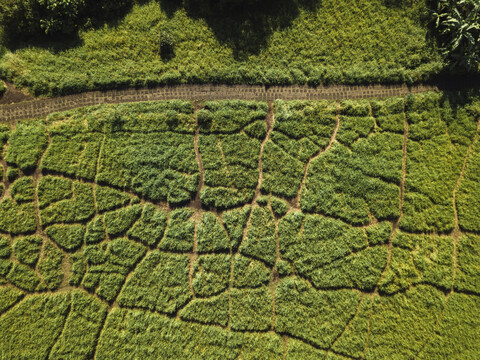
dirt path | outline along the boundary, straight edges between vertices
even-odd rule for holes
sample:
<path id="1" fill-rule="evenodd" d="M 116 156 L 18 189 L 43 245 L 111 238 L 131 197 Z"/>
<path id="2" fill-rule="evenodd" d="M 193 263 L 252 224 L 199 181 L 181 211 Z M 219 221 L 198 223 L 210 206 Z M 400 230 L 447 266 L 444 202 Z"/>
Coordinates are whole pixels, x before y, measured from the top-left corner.
<path id="1" fill-rule="evenodd" d="M 313 87 L 303 86 L 273 86 L 273 87 L 242 85 L 180 85 L 176 86 L 167 86 L 148 89 L 136 89 L 116 90 L 103 92 L 95 91 L 55 98 L 35 99 L 9 86 L 8 90 L 0 101 L 0 120 L 7 121 L 27 118 L 42 117 L 52 112 L 63 111 L 84 106 L 108 103 L 112 104 L 119 103 L 179 99 L 184 99 L 193 101 L 231 99 L 255 100 L 272 101 L 276 99 L 293 100 L 320 100 L 325 99 L 334 100 L 400 96 L 427 91 L 438 91 L 437 86 L 419 85 L 409 87 L 405 85 L 372 85 L 360 86 L 338 85 Z M 14 104 L 5 104 L 13 100 Z"/>

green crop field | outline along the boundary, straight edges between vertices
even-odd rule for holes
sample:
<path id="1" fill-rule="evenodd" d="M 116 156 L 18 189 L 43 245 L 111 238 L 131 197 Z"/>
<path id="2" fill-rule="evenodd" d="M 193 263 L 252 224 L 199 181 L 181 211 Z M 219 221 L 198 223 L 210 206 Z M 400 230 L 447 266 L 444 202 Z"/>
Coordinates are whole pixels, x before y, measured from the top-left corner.
<path id="1" fill-rule="evenodd" d="M 123 1 L 136 3 L 128 13 L 105 24 L 86 25 L 76 34 L 69 35 L 68 40 L 19 42 L 15 39 L 3 56 L 0 46 L 0 76 L 38 95 L 57 95 L 99 89 L 115 89 L 123 87 L 186 83 L 257 84 L 280 85 L 290 84 L 387 83 L 422 82 L 439 74 L 445 65 L 428 30 L 429 14 L 426 0 L 295 0 L 263 1 L 251 2 L 243 11 L 223 12 L 218 7 L 197 9 L 180 5 L 182 1 L 163 0 L 159 1 Z M 169 43 L 170 53 L 162 54 L 161 41 Z"/>
<path id="2" fill-rule="evenodd" d="M 0 359 L 229 359 L 478 359 L 480 352 L 480 98 L 463 96 L 463 103 L 445 93 L 425 93 L 420 95 L 367 101 L 278 101 L 271 103 L 239 101 L 211 101 L 199 103 L 179 101 L 93 106 L 0 126 Z"/>

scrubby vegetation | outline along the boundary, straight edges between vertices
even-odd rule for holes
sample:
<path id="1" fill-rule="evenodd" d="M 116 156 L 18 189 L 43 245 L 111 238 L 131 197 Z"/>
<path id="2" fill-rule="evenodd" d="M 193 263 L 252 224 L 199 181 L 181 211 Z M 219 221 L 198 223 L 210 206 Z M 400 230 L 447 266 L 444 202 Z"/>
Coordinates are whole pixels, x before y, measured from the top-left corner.
<path id="1" fill-rule="evenodd" d="M 0 268 L 0 357 L 4 359 L 34 358 L 77 359 L 157 359 L 226 358 L 298 359 L 475 358 L 479 352 L 480 270 L 479 202 L 480 98 L 465 96 L 462 104 L 445 93 L 429 93 L 406 97 L 366 101 L 278 101 L 269 107 L 264 102 L 214 101 L 195 104 L 177 101 L 87 107 L 1 127 Z"/>
<path id="2" fill-rule="evenodd" d="M 238 1 L 175 1 L 169 0 L 140 2 L 122 0 L 118 6 L 121 15 L 125 2 L 134 7 L 123 17 L 111 9 L 98 9 L 104 4 L 109 7 L 112 1 L 53 1 L 9 0 L 0 3 L 34 3 L 38 6 L 48 8 L 47 12 L 28 12 L 23 22 L 12 20 L 18 34 L 35 28 L 36 33 L 55 31 L 74 32 L 62 40 L 37 40 L 33 43 L 14 41 L 2 58 L 0 51 L 0 76 L 38 95 L 57 95 L 90 90 L 186 83 L 256 84 L 280 85 L 295 84 L 313 85 L 339 83 L 411 83 L 425 81 L 438 74 L 444 67 L 443 60 L 434 43 L 427 39 L 427 27 L 430 17 L 426 0 L 399 1 L 373 0 L 354 2 L 347 0 L 309 0 L 251 1 L 248 6 Z M 57 19 L 67 12 L 65 23 L 59 25 Z M 109 22 L 95 18 L 106 14 L 110 17 Z M 48 7 L 59 2 L 54 11 Z M 73 6 L 78 13 L 66 10 Z M 5 12 L 4 18 L 14 18 Z"/>

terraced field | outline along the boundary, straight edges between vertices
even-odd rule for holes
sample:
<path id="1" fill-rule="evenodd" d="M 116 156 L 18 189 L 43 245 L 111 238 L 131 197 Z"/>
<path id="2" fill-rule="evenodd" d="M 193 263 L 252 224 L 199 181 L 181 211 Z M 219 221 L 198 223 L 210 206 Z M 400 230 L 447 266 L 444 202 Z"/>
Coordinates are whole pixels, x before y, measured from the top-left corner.
<path id="1" fill-rule="evenodd" d="M 333 101 L 219 101 L 197 102 L 178 101 L 93 106 L 0 126 L 0 276 L 0 359 L 476 359 L 480 351 L 480 148 L 479 131 L 480 101 L 475 98 L 458 105 L 442 92 L 379 100 Z"/>

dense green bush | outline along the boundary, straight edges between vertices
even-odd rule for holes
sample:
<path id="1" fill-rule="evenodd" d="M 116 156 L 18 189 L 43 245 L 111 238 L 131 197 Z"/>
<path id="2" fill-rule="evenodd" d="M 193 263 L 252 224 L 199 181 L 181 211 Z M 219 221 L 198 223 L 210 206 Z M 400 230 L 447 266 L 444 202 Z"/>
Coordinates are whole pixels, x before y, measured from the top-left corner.
<path id="1" fill-rule="evenodd" d="M 133 2 L 130 0 L 122 0 L 118 2 L 108 1 L 103 1 L 100 3 L 90 0 L 48 0 L 44 1 L 36 0 L 2 0 L 0 3 L 0 24 L 4 29 L 5 35 L 9 36 L 11 40 L 22 40 L 32 36 L 37 36 L 41 33 L 47 35 L 57 36 L 62 35 L 72 36 L 85 22 L 94 22 L 99 20 L 113 17 Z"/>
<path id="2" fill-rule="evenodd" d="M 7 162 L 18 166 L 23 171 L 29 171 L 35 169 L 41 156 L 47 145 L 48 141 L 45 124 L 40 121 L 27 121 L 18 123 L 9 140 L 10 147 L 9 145 L 5 158 Z"/>
<path id="3" fill-rule="evenodd" d="M 452 68 L 469 71 L 477 71 L 480 63 L 480 2 L 477 0 L 438 0 L 436 8 L 433 13 L 436 28 L 438 32 L 437 36 L 440 43 L 440 49 L 444 57 L 449 61 Z"/>

